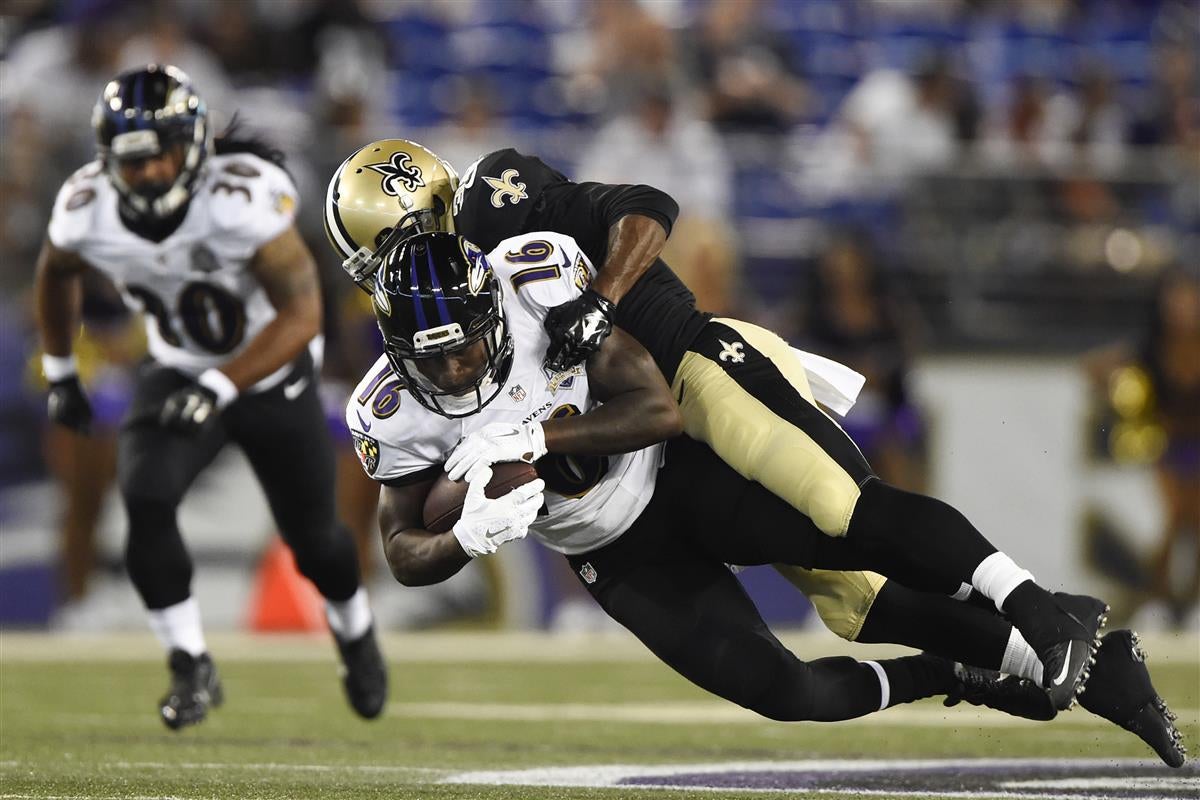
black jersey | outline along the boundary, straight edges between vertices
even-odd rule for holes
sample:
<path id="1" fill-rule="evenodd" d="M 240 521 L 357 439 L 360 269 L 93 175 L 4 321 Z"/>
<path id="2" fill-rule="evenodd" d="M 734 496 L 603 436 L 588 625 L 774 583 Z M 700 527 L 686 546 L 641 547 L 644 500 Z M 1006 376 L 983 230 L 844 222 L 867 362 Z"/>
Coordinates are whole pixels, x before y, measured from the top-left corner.
<path id="1" fill-rule="evenodd" d="M 544 230 L 570 235 L 598 269 L 607 255 L 609 229 L 622 217 L 633 212 L 657 219 L 669 233 L 679 208 L 664 192 L 647 186 L 576 183 L 535 157 L 525 156 L 510 148 L 485 154 L 465 171 L 453 205 L 456 231 L 488 252 L 502 240 L 519 234 Z M 683 355 L 711 316 L 696 310 L 694 296 L 662 260 L 657 259 L 617 305 L 615 324 L 630 333 L 648 350 L 670 382 Z"/>

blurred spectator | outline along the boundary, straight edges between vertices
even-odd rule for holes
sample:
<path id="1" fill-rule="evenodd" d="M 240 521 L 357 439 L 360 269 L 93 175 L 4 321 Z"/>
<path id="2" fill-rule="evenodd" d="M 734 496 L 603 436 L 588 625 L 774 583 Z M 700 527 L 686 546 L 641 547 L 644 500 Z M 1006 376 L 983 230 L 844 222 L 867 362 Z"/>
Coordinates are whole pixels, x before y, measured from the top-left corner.
<path id="1" fill-rule="evenodd" d="M 631 111 L 618 117 L 603 127 L 581 157 L 576 176 L 579 180 L 612 183 L 644 183 L 665 191 L 679 202 L 682 216 L 696 216 L 719 220 L 728 218 L 732 200 L 731 169 L 723 142 L 710 124 L 691 113 L 687 107 L 677 101 L 669 84 L 658 80 L 641 86 Z"/>
<path id="2" fill-rule="evenodd" d="M 915 340 L 920 334 L 920 321 L 901 296 L 890 288 L 871 251 L 860 234 L 846 233 L 837 237 L 822 255 L 814 270 L 810 271 L 801 297 L 803 338 L 812 351 L 843 363 L 867 377 L 857 402 L 841 423 L 882 479 L 907 491 L 922 491 L 925 484 L 924 447 L 924 423 L 907 390 L 907 377 Z"/>
<path id="3" fill-rule="evenodd" d="M 637 0 L 608 0 L 588 5 L 588 27 L 586 32 L 567 37 L 557 49 L 556 57 L 568 75 L 567 101 L 580 110 L 619 113 L 625 111 L 634 99 L 630 90 L 645 84 L 670 80 L 675 73 L 677 56 L 670 31 Z"/>
<path id="4" fill-rule="evenodd" d="M 812 181 L 831 195 L 868 195 L 893 192 L 903 187 L 917 174 L 947 169 L 959 155 L 959 130 L 971 131 L 974 126 L 961 122 L 955 84 L 946 56 L 940 53 L 925 57 L 913 78 L 897 70 L 883 69 L 867 73 L 847 96 L 809 158 Z"/>
<path id="5" fill-rule="evenodd" d="M 423 133 L 417 138 L 449 163 L 461 176 L 469 165 L 486 153 L 505 147 L 511 147 L 521 150 L 523 145 L 504 122 L 496 115 L 495 94 L 491 81 L 484 74 L 467 75 L 456 82 L 453 114 L 447 122 Z"/>
<path id="6" fill-rule="evenodd" d="M 1195 41 L 1163 41 L 1155 50 L 1155 80 L 1146 95 L 1134 128 L 1134 143 L 1144 145 L 1177 145 L 1194 149 L 1200 146 L 1200 70 L 1197 65 Z"/>
<path id="7" fill-rule="evenodd" d="M 1078 95 L 1063 90 L 1051 95 L 1044 80 L 1020 75 L 1011 82 L 1007 106 L 993 111 L 984 150 L 986 156 L 997 163 L 1108 172 L 1118 169 L 1124 161 L 1129 124 L 1124 112 L 1116 103 L 1111 80 L 1103 70 L 1089 66 L 1080 76 L 1080 89 Z"/>
<path id="8" fill-rule="evenodd" d="M 1147 314 L 1143 339 L 1136 345 L 1118 345 L 1090 353 L 1084 363 L 1098 390 L 1110 399 L 1119 419 L 1110 432 L 1109 449 L 1116 461 L 1153 462 L 1163 509 L 1164 531 L 1145 563 L 1151 599 L 1165 603 L 1175 625 L 1181 625 L 1200 599 L 1200 268 L 1168 270 L 1161 278 Z"/>
<path id="9" fill-rule="evenodd" d="M 233 91 L 224 69 L 213 54 L 204 46 L 190 37 L 185 26 L 184 11 L 179 5 L 168 0 L 155 0 L 145 8 L 139 9 L 137 16 L 130 19 L 135 34 L 125 42 L 118 59 L 118 70 L 129 69 L 152 63 L 172 64 L 185 71 L 199 90 L 203 92 L 210 109 L 215 111 L 218 127 L 232 117 Z"/>
<path id="10" fill-rule="evenodd" d="M 712 126 L 676 101 L 668 84 L 657 82 L 643 87 L 632 111 L 606 124 L 583 154 L 577 172 L 578 180 L 608 183 L 644 183 L 670 194 L 680 204 L 680 214 L 663 255 L 697 297 L 698 305 L 705 310 L 728 314 L 735 304 L 737 258 L 733 248 L 732 213 L 732 169 L 723 143 Z"/>
<path id="11" fill-rule="evenodd" d="M 764 4 L 756 0 L 712 0 L 704 10 L 689 49 L 690 66 L 699 87 L 704 93 L 708 117 L 721 131 L 786 131 L 802 116 L 808 101 L 806 89 L 794 70 L 795 59 L 787 41 L 767 27 L 763 18 Z"/>
<path id="12" fill-rule="evenodd" d="M 276 69 L 276 63 L 271 58 L 271 49 L 264 46 L 264 42 L 269 41 L 269 32 L 256 18 L 250 4 L 221 2 L 213 4 L 208 17 L 202 22 L 197 38 L 219 61 L 230 79 L 241 85 L 265 80 Z"/>
<path id="13" fill-rule="evenodd" d="M 49 208 L 55 186 L 68 176 L 72 167 L 88 158 L 94 149 L 89 121 L 92 107 L 104 82 L 118 69 L 120 52 L 127 35 L 127 23 L 120 0 L 76 0 L 63 4 L 64 25 L 35 30 L 16 40 L 3 65 L 0 82 L 0 114 L 5 120 L 0 158 L 6 186 L 4 209 L 5 222 L 19 227 L 5 235 L 19 237 L 24 246 L 30 230 L 36 230 L 35 253 L 45 219 L 13 219 L 25 199 L 33 199 L 39 209 Z M 32 260 L 18 268 L 27 270 L 26 280 L 32 276 Z M 19 267 L 4 259 L 6 271 Z"/>

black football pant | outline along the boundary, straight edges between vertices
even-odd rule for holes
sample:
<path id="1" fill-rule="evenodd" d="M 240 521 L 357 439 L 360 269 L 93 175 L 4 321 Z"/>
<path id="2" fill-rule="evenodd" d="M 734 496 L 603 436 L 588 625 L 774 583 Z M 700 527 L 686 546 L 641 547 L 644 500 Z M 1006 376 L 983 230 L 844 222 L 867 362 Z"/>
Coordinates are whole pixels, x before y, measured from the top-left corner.
<path id="1" fill-rule="evenodd" d="M 885 701 L 874 666 L 843 657 L 804 662 L 778 641 L 726 564 L 788 564 L 823 569 L 828 561 L 850 561 L 853 554 L 844 540 L 826 536 L 806 517 L 756 483 L 744 479 L 705 446 L 684 436 L 670 443 L 651 503 L 620 539 L 593 552 L 568 557 L 575 573 L 606 612 L 636 635 L 659 658 L 698 686 L 772 719 L 829 721 L 853 718 L 879 710 Z M 1008 626 L 988 613 L 942 596 L 920 593 L 896 586 L 880 594 L 871 613 L 931 613 L 931 625 L 970 620 L 960 632 L 962 653 L 944 653 L 958 660 L 998 659 L 994 643 L 1006 641 Z M 889 706 L 948 691 L 953 682 L 947 662 L 927 655 L 879 661 L 890 686 Z"/>
<path id="2" fill-rule="evenodd" d="M 191 379 L 148 359 L 139 366 L 133 402 L 119 435 L 118 464 L 119 485 L 129 521 L 126 561 L 127 570 L 147 609 L 158 610 L 189 598 L 193 565 L 177 525 L 177 508 L 196 477 L 229 441 L 242 448 L 265 494 L 279 531 L 293 552 L 300 572 L 312 581 L 325 598 L 338 602 L 352 597 L 360 582 L 356 551 L 350 535 L 336 520 L 333 449 L 320 404 L 311 361 L 305 353 L 288 379 L 266 392 L 241 395 L 196 437 L 167 431 L 157 421 L 167 395 L 189 384 Z M 240 521 L 230 513 L 225 523 L 236 528 Z"/>

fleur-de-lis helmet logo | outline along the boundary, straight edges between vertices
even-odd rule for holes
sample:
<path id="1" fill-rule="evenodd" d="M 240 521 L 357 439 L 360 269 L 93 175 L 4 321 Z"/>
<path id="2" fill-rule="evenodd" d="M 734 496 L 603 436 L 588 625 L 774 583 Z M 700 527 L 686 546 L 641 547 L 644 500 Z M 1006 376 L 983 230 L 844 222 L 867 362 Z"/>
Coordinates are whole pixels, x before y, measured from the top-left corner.
<path id="1" fill-rule="evenodd" d="M 401 151 L 394 152 L 388 161 L 364 165 L 369 169 L 380 173 L 383 177 L 381 181 L 381 190 L 388 196 L 399 197 L 401 184 L 406 192 L 412 192 L 425 185 L 420 167 L 412 163 L 411 157 L 408 153 Z"/>

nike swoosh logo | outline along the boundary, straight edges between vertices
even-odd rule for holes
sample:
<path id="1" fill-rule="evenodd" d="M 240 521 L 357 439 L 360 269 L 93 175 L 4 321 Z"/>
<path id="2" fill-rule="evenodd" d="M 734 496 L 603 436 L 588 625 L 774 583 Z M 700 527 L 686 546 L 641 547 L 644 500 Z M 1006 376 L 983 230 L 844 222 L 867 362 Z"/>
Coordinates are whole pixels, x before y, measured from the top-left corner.
<path id="1" fill-rule="evenodd" d="M 285 396 L 289 401 L 294 400 L 302 393 L 309 383 L 308 377 L 303 377 L 291 384 L 285 384 L 283 388 L 283 392 Z"/>
<path id="2" fill-rule="evenodd" d="M 371 429 L 371 423 L 367 422 L 361 415 L 361 413 L 356 410 L 356 415 L 364 432 L 369 432 Z"/>
<path id="3" fill-rule="evenodd" d="M 1073 641 L 1068 642 L 1068 647 L 1064 658 L 1064 662 L 1061 671 L 1053 680 L 1052 685 L 1057 686 L 1061 685 L 1066 678 L 1070 663 L 1071 648 L 1073 647 Z"/>

